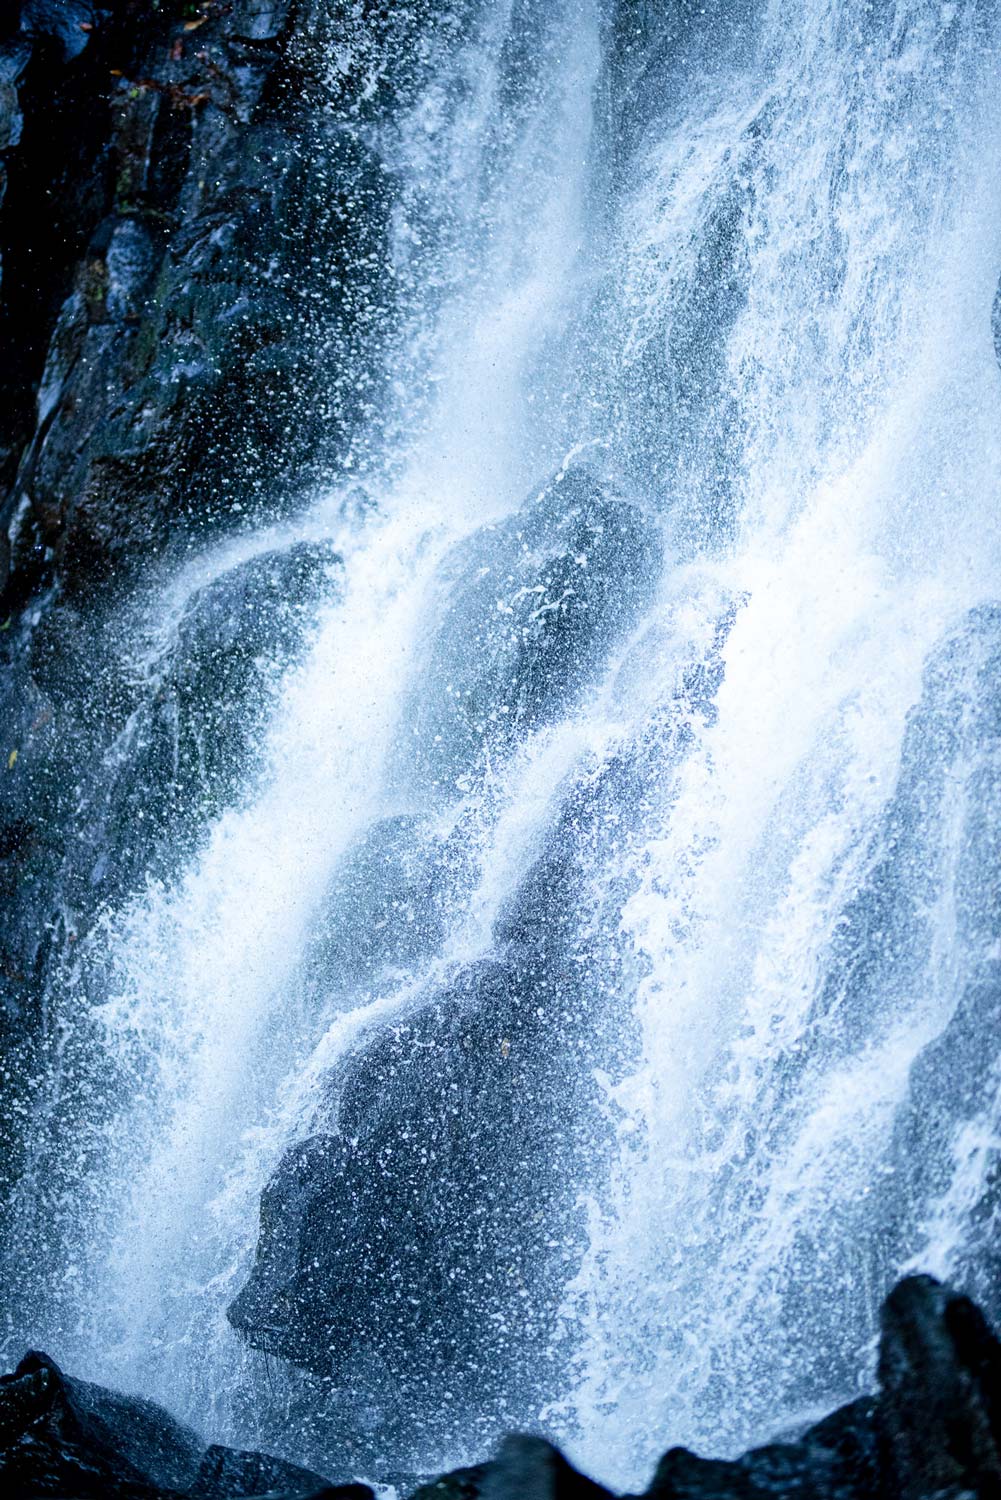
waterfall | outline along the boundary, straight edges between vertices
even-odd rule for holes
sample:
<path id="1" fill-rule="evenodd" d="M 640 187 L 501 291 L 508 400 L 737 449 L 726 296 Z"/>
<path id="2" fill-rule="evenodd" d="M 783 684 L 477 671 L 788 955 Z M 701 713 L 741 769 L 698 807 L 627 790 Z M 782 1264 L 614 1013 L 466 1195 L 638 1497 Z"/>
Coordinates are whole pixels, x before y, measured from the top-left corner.
<path id="1" fill-rule="evenodd" d="M 1001 646 L 1000 387 L 990 316 L 1001 257 L 1001 133 L 994 106 L 1001 23 L 981 0 L 629 5 L 593 0 L 512 0 L 462 7 L 462 25 L 427 25 L 420 83 L 398 115 L 373 128 L 394 187 L 390 240 L 398 300 L 383 410 L 355 436 L 349 462 L 300 515 L 216 544 L 128 608 L 135 673 L 155 699 L 214 587 L 266 557 L 316 555 L 295 638 L 235 704 L 254 745 L 221 798 L 193 810 L 168 863 L 106 906 L 58 991 L 69 1050 L 50 1108 L 71 1093 L 79 1159 L 59 1200 L 58 1269 L 32 1304 L 30 1335 L 84 1376 L 154 1397 L 221 1440 L 253 1438 L 316 1454 L 295 1430 L 320 1388 L 227 1320 L 254 1271 L 260 1197 L 304 1142 L 336 1131 L 352 1058 L 512 954 L 537 986 L 542 1036 L 583 1080 L 547 1111 L 574 1121 L 556 1151 L 544 1277 L 557 1308 L 542 1340 L 561 1377 L 543 1400 L 519 1375 L 510 1409 L 540 1423 L 605 1482 L 640 1485 L 669 1441 L 728 1454 L 867 1386 L 878 1302 L 904 1268 L 927 1267 L 999 1305 L 989 1226 L 997 1210 L 999 945 L 993 824 L 1001 807 L 995 697 Z M 448 1433 L 420 1463 L 475 1457 L 489 1424 Z M 382 1378 L 375 1347 L 350 1422 Z M 115 775 L 144 733 L 137 719 L 116 749 Z"/>

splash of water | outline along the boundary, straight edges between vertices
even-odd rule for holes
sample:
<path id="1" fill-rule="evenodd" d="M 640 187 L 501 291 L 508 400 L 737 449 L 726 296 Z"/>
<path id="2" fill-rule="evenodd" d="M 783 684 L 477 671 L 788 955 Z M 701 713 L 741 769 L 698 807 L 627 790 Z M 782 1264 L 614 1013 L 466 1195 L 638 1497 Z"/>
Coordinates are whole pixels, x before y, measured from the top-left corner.
<path id="1" fill-rule="evenodd" d="M 313 626 L 306 658 L 287 676 L 272 713 L 257 781 L 212 824 L 189 868 L 106 915 L 87 954 L 106 998 L 89 1015 L 118 1064 L 115 1110 L 102 1124 L 101 1163 L 87 1187 L 70 1283 L 75 1326 L 41 1333 L 89 1375 L 154 1396 L 219 1433 L 234 1430 L 233 1392 L 257 1367 L 224 1319 L 252 1249 L 259 1193 L 278 1156 L 316 1106 L 319 1080 L 360 1029 L 404 1007 L 410 989 L 394 987 L 342 1015 L 351 995 L 303 996 L 298 966 L 337 863 L 369 825 L 402 809 L 390 754 L 427 627 L 428 591 L 442 558 L 464 535 L 511 510 L 542 461 L 525 436 L 532 429 L 529 365 L 565 318 L 579 247 L 593 76 L 597 65 L 596 20 L 586 3 L 543 14 L 531 32 L 541 74 L 497 142 L 496 94 L 505 53 L 525 21 L 487 6 L 473 37 L 430 83 L 387 146 L 418 199 L 427 173 L 440 172 L 460 193 L 439 233 L 435 280 L 447 290 L 438 308 L 418 302 L 398 356 L 399 400 L 428 408 L 360 509 L 334 492 L 294 525 L 201 561 L 155 603 L 157 648 L 170 643 L 195 591 L 256 551 L 307 539 L 331 543 L 344 566 Z M 489 949 L 491 920 L 532 847 L 533 826 L 571 752 L 559 734 L 530 750 L 485 793 L 489 804 L 470 837 L 481 842 L 484 871 L 440 963 Z M 435 117 L 448 99 L 448 66 L 472 82 L 472 92 L 447 128 Z M 418 208 L 404 196 L 395 232 L 401 242 Z M 454 822 L 465 809 L 462 797 L 443 817 Z"/>

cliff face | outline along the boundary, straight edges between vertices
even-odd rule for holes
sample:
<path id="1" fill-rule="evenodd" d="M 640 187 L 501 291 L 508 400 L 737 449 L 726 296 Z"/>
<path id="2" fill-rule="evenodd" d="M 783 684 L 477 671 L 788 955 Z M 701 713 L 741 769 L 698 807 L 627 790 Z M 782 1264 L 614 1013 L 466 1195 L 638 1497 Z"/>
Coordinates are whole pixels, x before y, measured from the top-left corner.
<path id="1" fill-rule="evenodd" d="M 46 987 L 73 962 L 75 944 L 109 895 L 127 890 L 195 800 L 221 796 L 220 765 L 205 763 L 205 745 L 226 736 L 225 696 L 262 646 L 297 634 L 274 570 L 259 562 L 199 602 L 168 672 L 140 682 L 127 641 L 126 604 L 212 534 L 224 537 L 289 513 L 349 451 L 355 420 L 372 406 L 374 352 L 386 328 L 392 301 L 387 229 L 389 170 L 378 157 L 373 127 L 398 97 L 399 20 L 386 8 L 281 0 L 107 0 L 26 0 L 0 23 L 0 718 L 0 1042 L 10 1100 L 3 1174 L 19 1171 L 20 1120 L 39 1103 L 38 1082 L 55 1041 L 44 1019 Z M 222 705 L 205 721 L 205 661 L 222 667 Z M 298 555 L 280 564 L 298 570 L 297 600 L 329 559 Z M 221 757 L 240 760 L 248 735 L 232 726 L 239 742 Z M 240 633 L 231 621 L 253 616 L 255 630 Z"/>
<path id="2" fill-rule="evenodd" d="M 318 448 L 317 434 L 302 425 L 321 403 L 313 399 L 331 336 L 317 270 L 329 264 L 331 238 L 342 244 L 345 193 L 363 190 L 364 153 L 346 140 L 339 152 L 354 159 L 329 196 L 316 192 L 312 174 L 332 153 L 310 93 L 324 85 L 310 17 L 286 3 L 260 4 L 197 7 L 125 4 L 93 17 L 87 5 L 25 7 L 21 32 L 8 41 L 8 180 L 5 206 L 4 367 L 18 394 L 5 411 L 6 507 L 15 587 L 40 548 L 66 597 L 90 600 L 110 583 L 118 588 L 207 522 L 285 494 Z M 369 215 L 357 214 L 350 224 L 368 228 Z"/>

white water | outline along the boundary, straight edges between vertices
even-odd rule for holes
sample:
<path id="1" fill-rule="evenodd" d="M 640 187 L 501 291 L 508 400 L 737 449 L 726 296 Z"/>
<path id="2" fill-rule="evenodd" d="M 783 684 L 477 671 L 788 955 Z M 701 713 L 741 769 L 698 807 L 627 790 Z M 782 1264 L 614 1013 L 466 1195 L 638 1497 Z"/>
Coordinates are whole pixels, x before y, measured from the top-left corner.
<path id="1" fill-rule="evenodd" d="M 77 1326 L 40 1331 L 80 1373 L 156 1397 L 221 1438 L 239 1429 L 238 1394 L 260 1368 L 224 1320 L 254 1250 L 257 1198 L 286 1144 L 308 1132 L 326 1070 L 362 1029 L 395 1013 L 438 966 L 490 952 L 494 921 L 543 844 L 568 785 L 652 743 L 672 714 L 685 719 L 684 753 L 652 757 L 644 795 L 593 857 L 581 905 L 623 959 L 622 1011 L 638 1023 L 639 1053 L 628 1076 L 606 1085 L 621 1144 L 611 1182 L 587 1181 L 591 1245 L 565 1303 L 577 1336 L 576 1388 L 544 1417 L 582 1463 L 610 1483 L 637 1484 L 669 1441 L 730 1452 L 869 1379 L 874 1312 L 889 1282 L 912 1260 L 947 1275 L 964 1268 L 965 1227 L 997 1153 L 995 1098 L 955 1121 L 955 1178 L 908 1223 L 884 1223 L 880 1185 L 898 1169 L 891 1133 L 920 1049 L 944 1031 L 976 959 L 957 936 L 955 868 L 965 809 L 941 833 L 929 959 L 848 1026 L 825 999 L 846 909 L 871 872 L 928 655 L 971 607 L 997 597 L 1001 387 L 989 329 L 1001 253 L 1001 128 L 993 117 L 1000 27 L 989 6 L 899 0 L 865 16 L 846 0 L 771 1 L 726 58 L 712 9 L 679 60 L 650 53 L 640 145 L 600 204 L 595 159 L 610 148 L 594 100 L 611 87 L 607 30 L 586 0 L 553 1 L 533 20 L 519 6 L 491 6 L 398 127 L 390 144 L 405 184 L 394 232 L 404 274 L 412 203 L 442 194 L 440 242 L 417 261 L 436 293 L 415 301 L 394 374 L 401 432 L 359 520 L 334 491 L 301 520 L 296 536 L 332 537 L 344 557 L 344 593 L 327 601 L 272 713 L 259 780 L 209 828 L 188 869 L 106 917 L 93 948 L 113 977 L 98 1019 L 134 1090 L 107 1127 L 104 1167 L 81 1190 L 86 1226 L 67 1274 L 79 1290 Z M 467 820 L 478 876 L 434 961 L 364 997 L 331 993 L 318 1009 L 301 987 L 300 961 L 336 863 L 374 819 L 410 809 L 393 760 L 408 696 L 420 684 L 438 566 L 458 540 L 511 512 L 572 444 L 593 442 L 663 518 L 669 559 L 655 607 L 567 719 L 532 734 L 481 782 L 430 796 L 442 832 Z M 704 255 L 723 214 L 738 294 L 693 351 L 686 335 L 713 286 Z M 706 655 L 725 610 L 734 608 L 714 710 L 678 707 L 684 669 Z M 504 42 L 531 22 L 539 69 L 528 103 L 505 125 Z M 685 411 L 685 382 L 697 367 L 702 411 Z M 706 499 L 717 483 L 729 512 Z"/>
<path id="2" fill-rule="evenodd" d="M 635 264 L 644 307 L 674 292 L 696 218 L 726 172 L 748 174 L 753 204 L 743 226 L 748 294 L 728 344 L 727 363 L 742 424 L 742 509 L 735 543 L 712 571 L 711 590 L 744 601 L 726 644 L 717 715 L 663 791 L 656 827 L 633 866 L 637 885 L 622 914 L 622 930 L 645 968 L 635 999 L 643 1030 L 642 1066 L 615 1093 L 628 1127 L 613 1203 L 600 1220 L 576 1292 L 591 1334 L 582 1358 L 581 1457 L 624 1484 L 654 1461 L 664 1435 L 714 1451 L 738 1449 L 808 1406 L 850 1396 L 850 1375 L 872 1376 L 860 1335 L 887 1285 L 867 1282 L 865 1237 L 884 1228 L 865 1214 L 865 1198 L 893 1165 L 888 1136 L 915 1056 L 950 1018 L 960 969 L 972 961 L 942 934 L 940 963 L 860 1030 L 847 1057 L 812 1026 L 834 931 L 864 875 L 869 837 L 896 783 L 903 729 L 930 649 L 967 608 L 995 594 L 997 572 L 998 378 L 987 317 L 998 265 L 998 208 L 981 184 L 999 144 L 986 102 L 998 65 L 968 7 L 888 6 L 865 50 L 852 48 L 852 7 L 773 5 L 764 20 L 769 68 L 750 105 L 685 125 L 656 151 L 630 212 L 646 230 Z M 765 114 L 772 123 L 755 162 L 738 165 L 740 129 Z M 921 1263 L 948 1275 L 953 1261 L 932 1239 Z M 790 1089 L 789 1057 L 804 1065 Z"/>

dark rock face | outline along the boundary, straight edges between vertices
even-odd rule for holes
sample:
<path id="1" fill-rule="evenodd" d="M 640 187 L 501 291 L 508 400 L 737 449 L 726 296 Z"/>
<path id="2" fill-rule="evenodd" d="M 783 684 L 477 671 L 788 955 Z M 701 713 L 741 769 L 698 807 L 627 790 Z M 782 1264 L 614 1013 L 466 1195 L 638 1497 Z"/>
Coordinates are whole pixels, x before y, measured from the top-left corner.
<path id="1" fill-rule="evenodd" d="M 551 1381 L 556 1309 L 581 1238 L 573 1229 L 582 1112 L 580 1059 L 562 1040 L 580 1028 L 576 994 L 554 984 L 533 955 L 511 949 L 504 959 L 468 966 L 360 1047 L 334 1084 L 333 1128 L 289 1150 L 262 1198 L 259 1256 L 250 1280 L 230 1310 L 230 1319 L 251 1343 L 306 1366 L 339 1387 L 374 1377 L 366 1402 L 378 1412 L 380 1439 L 395 1428 L 403 1445 L 460 1438 L 471 1430 L 489 1433 L 531 1404 L 538 1385 Z"/>
<path id="2" fill-rule="evenodd" d="M 385 173 L 349 121 L 318 106 L 326 88 L 322 6 L 246 2 L 206 8 L 204 24 L 186 30 L 183 17 L 122 3 L 97 15 L 88 33 L 60 7 L 24 7 L 30 21 L 8 41 L 12 138 L 16 109 L 25 122 L 13 150 L 7 213 L 12 244 L 34 232 L 18 173 L 44 129 L 31 81 L 71 91 L 55 116 L 89 144 L 89 158 L 67 146 L 57 168 L 88 185 L 88 202 L 59 199 L 72 221 L 76 251 L 54 273 L 46 294 L 69 293 L 56 320 L 45 364 L 26 385 L 39 391 L 33 431 L 10 434 L 27 438 L 3 511 L 4 529 L 26 501 L 13 543 L 15 566 L 34 536 L 51 547 L 64 592 L 85 597 L 112 582 L 118 588 L 152 559 L 204 529 L 293 501 L 342 449 L 359 395 L 343 379 L 363 344 L 372 345 L 386 303 L 379 286 L 386 226 Z M 56 63 L 50 52 L 69 35 L 75 50 Z M 19 287 L 8 283 L 4 305 L 15 311 Z M 19 321 L 9 332 L 26 359 Z M 332 311 L 328 291 L 332 282 L 343 290 Z M 20 273 L 16 256 L 7 283 Z"/>
<path id="3" fill-rule="evenodd" d="M 922 1500 L 926 1496 L 971 1493 L 984 1496 L 1001 1494 L 1001 1347 L 979 1309 L 969 1299 L 955 1295 L 926 1276 L 901 1282 L 886 1302 L 883 1312 L 879 1368 L 881 1396 L 876 1415 L 885 1490 L 907 1500 Z"/>
<path id="4" fill-rule="evenodd" d="M 1001 1492 L 1001 1347 L 976 1305 L 925 1276 L 900 1282 L 883 1306 L 878 1392 L 838 1410 L 791 1442 L 759 1447 L 732 1461 L 704 1459 L 681 1447 L 664 1455 L 644 1495 L 650 1500 L 954 1500 L 994 1500 Z M 146 1500 L 180 1494 L 213 1498 L 267 1492 L 303 1493 L 327 1484 L 317 1475 L 265 1455 L 208 1447 L 155 1406 L 65 1378 L 45 1356 L 29 1355 L 12 1375 L 0 1380 L 0 1477 L 19 1495 L 71 1494 Z M 411 1500 L 601 1500 L 612 1493 L 579 1472 L 542 1437 L 523 1435 L 505 1439 L 493 1461 L 447 1474 L 416 1489 Z M 362 1485 L 321 1491 L 340 1500 L 366 1500 L 372 1493 Z"/>
<path id="5" fill-rule="evenodd" d="M 507 1438 L 502 1444 L 495 1460 L 487 1469 L 478 1493 L 485 1500 L 502 1500 L 516 1495 L 527 1500 L 611 1500 L 611 1493 L 575 1470 L 560 1452 L 540 1437 L 520 1435 Z"/>

